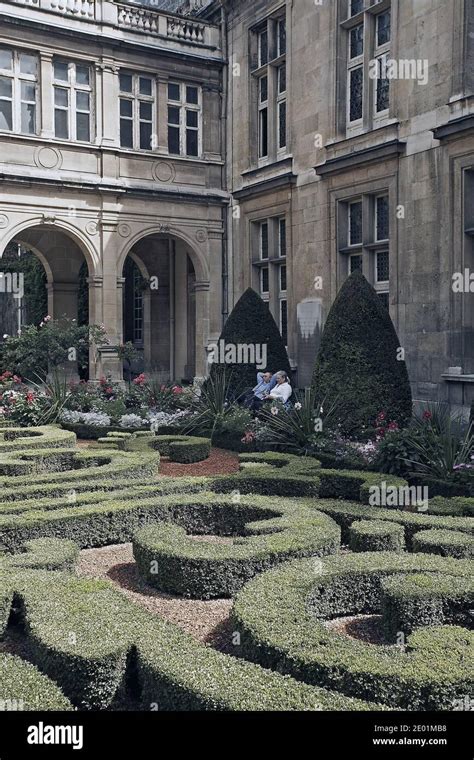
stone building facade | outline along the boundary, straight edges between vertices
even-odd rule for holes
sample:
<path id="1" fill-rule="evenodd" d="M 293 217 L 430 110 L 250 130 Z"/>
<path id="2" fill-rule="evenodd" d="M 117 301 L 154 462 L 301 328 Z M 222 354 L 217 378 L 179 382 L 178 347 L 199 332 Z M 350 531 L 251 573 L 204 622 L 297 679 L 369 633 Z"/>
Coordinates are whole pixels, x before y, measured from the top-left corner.
<path id="1" fill-rule="evenodd" d="M 0 77 L 15 77 L 14 90 L 27 85 L 33 74 L 21 73 L 20 51 L 37 55 L 35 132 L 24 132 L 29 104 L 18 96 L 11 130 L 0 124 L 0 248 L 17 239 L 43 258 L 48 275 L 52 312 L 73 313 L 78 266 L 88 261 L 90 321 L 105 323 L 115 345 L 129 335 L 141 347 L 146 364 L 164 377 L 183 378 L 206 374 L 206 346 L 217 338 L 227 314 L 249 284 L 267 300 L 288 346 L 298 385 L 308 385 L 324 322 L 338 289 L 350 272 L 361 268 L 388 308 L 403 346 L 416 400 L 447 400 L 455 407 L 469 408 L 474 395 L 474 260 L 474 5 L 471 0 L 150 0 L 127 2 L 72 0 L 17 0 L 0 3 L 0 50 L 11 48 L 18 69 L 0 70 Z M 121 373 L 114 347 L 101 355 L 95 372 Z M 136 325 L 121 319 L 124 301 L 128 315 L 136 309 Z M 78 109 L 79 99 L 92 110 Z"/>

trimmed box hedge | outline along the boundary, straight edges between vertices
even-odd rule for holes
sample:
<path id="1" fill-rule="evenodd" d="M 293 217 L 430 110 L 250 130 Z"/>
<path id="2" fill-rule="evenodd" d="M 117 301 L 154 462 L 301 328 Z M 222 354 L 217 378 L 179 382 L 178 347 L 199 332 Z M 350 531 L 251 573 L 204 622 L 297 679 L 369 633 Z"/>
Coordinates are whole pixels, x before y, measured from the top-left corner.
<path id="1" fill-rule="evenodd" d="M 43 674 L 32 664 L 10 654 L 0 653 L 0 711 L 72 711 L 73 707 L 70 702 L 61 691 L 57 684 Z"/>
<path id="2" fill-rule="evenodd" d="M 474 634 L 461 627 L 448 626 L 418 630 L 408 640 L 406 650 L 385 646 L 376 646 L 344 636 L 327 628 L 325 621 L 334 617 L 380 613 L 382 600 L 381 582 L 384 577 L 412 573 L 440 573 L 456 577 L 471 578 L 472 566 L 468 561 L 417 554 L 376 552 L 328 557 L 320 560 L 319 572 L 315 572 L 314 560 L 304 559 L 281 565 L 253 579 L 238 594 L 233 605 L 232 622 L 241 635 L 242 653 L 246 658 L 309 683 L 409 710 L 450 710 L 454 700 L 472 693 Z"/>
<path id="3" fill-rule="evenodd" d="M 0 453 L 9 453 L 20 450 L 40 448 L 40 449 L 53 448 L 68 448 L 74 446 L 76 442 L 76 437 L 74 433 L 64 430 L 57 426 L 53 425 L 47 426 L 39 426 L 35 428 L 10 427 L 0 430 Z"/>
<path id="4" fill-rule="evenodd" d="M 142 609 L 113 589 L 109 582 L 77 578 L 68 574 L 39 571 L 21 571 L 12 577 L 20 607 L 29 649 L 34 663 L 58 683 L 64 693 L 79 709 L 94 710 L 109 709 L 132 672 L 137 674 L 142 709 L 175 710 L 358 710 L 379 709 L 378 705 L 303 684 L 289 677 L 265 670 L 257 665 L 220 653 L 201 644 L 176 626 Z"/>
<path id="5" fill-rule="evenodd" d="M 474 558 L 474 540 L 470 535 L 461 532 L 446 530 L 433 529 L 418 532 L 413 538 L 413 551 L 439 555 L 449 557 L 470 559 Z"/>
<path id="6" fill-rule="evenodd" d="M 349 530 L 349 547 L 353 552 L 390 551 L 403 551 L 405 545 L 403 525 L 387 521 L 371 520 L 361 520 L 353 523 Z"/>
<path id="7" fill-rule="evenodd" d="M 388 639 L 397 641 L 399 634 L 409 635 L 417 628 L 424 626 L 440 626 L 448 624 L 470 626 L 470 611 L 474 605 L 474 583 L 472 578 L 460 577 L 435 573 L 415 573 L 407 575 L 396 575 L 381 580 L 382 600 L 381 608 L 385 633 Z"/>
<path id="8" fill-rule="evenodd" d="M 187 514 L 184 509 L 179 515 L 180 526 L 174 523 L 160 523 L 142 528 L 133 537 L 134 556 L 141 576 L 147 583 L 168 593 L 196 598 L 231 597 L 253 576 L 287 559 L 304 556 L 321 556 L 338 552 L 340 543 L 340 529 L 332 519 L 301 504 L 291 504 L 282 499 L 269 500 L 263 497 L 255 497 L 240 504 L 227 499 L 222 505 L 214 502 L 212 512 L 203 510 L 211 519 L 209 524 L 200 525 L 201 530 L 214 533 L 217 527 L 226 528 L 227 535 L 231 524 L 246 536 L 235 538 L 233 544 L 212 543 L 194 540 L 186 535 Z M 220 525 L 216 526 L 216 511 L 225 509 L 226 519 L 219 518 Z M 174 507 L 175 519 L 179 516 Z"/>
<path id="9" fill-rule="evenodd" d="M 168 456 L 173 461 L 185 464 L 202 461 L 208 458 L 211 450 L 211 440 L 208 438 L 202 438 L 193 436 L 177 435 L 158 435 L 153 440 L 150 445 L 163 456 Z"/>

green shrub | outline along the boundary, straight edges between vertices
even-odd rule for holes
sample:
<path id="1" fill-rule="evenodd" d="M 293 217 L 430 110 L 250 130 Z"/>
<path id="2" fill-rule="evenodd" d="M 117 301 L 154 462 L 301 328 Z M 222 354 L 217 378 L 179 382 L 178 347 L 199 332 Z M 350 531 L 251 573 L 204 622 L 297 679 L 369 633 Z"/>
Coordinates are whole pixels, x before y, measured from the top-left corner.
<path id="1" fill-rule="evenodd" d="M 345 281 L 336 298 L 327 318 L 314 371 L 313 384 L 320 396 L 325 397 L 327 403 L 337 403 L 341 430 L 348 435 L 358 435 L 363 428 L 372 427 L 379 412 L 385 411 L 387 418 L 403 426 L 410 420 L 412 412 L 411 390 L 405 362 L 397 360 L 397 354 L 400 343 L 388 311 L 380 301 L 373 288 L 361 273 L 356 272 Z"/>
<path id="2" fill-rule="evenodd" d="M 132 673 L 137 673 L 141 709 L 176 710 L 358 710 L 377 709 L 377 705 L 306 685 L 288 677 L 265 670 L 256 665 L 218 652 L 200 644 L 189 635 L 165 620 L 141 609 L 112 588 L 109 582 L 76 578 L 67 574 L 36 571 L 22 571 L 13 577 L 31 657 L 49 677 L 54 679 L 76 707 L 88 710 L 109 709 Z"/>
<path id="3" fill-rule="evenodd" d="M 382 595 L 381 608 L 385 634 L 388 640 L 396 641 L 400 633 L 408 635 L 421 626 L 439 626 L 448 624 L 469 626 L 470 620 L 469 612 L 474 602 L 474 583 L 470 578 L 445 575 L 438 573 L 416 573 L 409 575 L 394 575 L 381 581 Z"/>
<path id="4" fill-rule="evenodd" d="M 69 448 L 75 445 L 76 441 L 75 434 L 55 426 L 42 426 L 34 428 L 26 428 L 10 427 L 0 430 L 0 453 L 11 453 L 15 451 L 40 448 L 40 449 L 53 448 Z"/>
<path id="5" fill-rule="evenodd" d="M 353 523 L 350 528 L 349 548 L 354 552 L 377 551 L 403 551 L 405 545 L 404 536 L 404 529 L 403 525 L 387 521 L 369 520 L 361 520 Z"/>
<path id="6" fill-rule="evenodd" d="M 448 530 L 433 529 L 418 532 L 413 538 L 413 551 L 418 552 L 422 552 L 461 559 L 463 558 L 470 559 L 474 558 L 474 539 L 466 533 L 459 532 Z"/>
<path id="7" fill-rule="evenodd" d="M 474 516 L 474 498 L 464 497 L 453 497 L 449 498 L 438 496 L 430 499 L 428 512 L 431 514 L 461 516 Z"/>
<path id="8" fill-rule="evenodd" d="M 40 672 L 34 665 L 10 654 L 0 653 L 0 711 L 6 710 L 21 711 L 73 711 L 72 705 L 54 682 Z"/>
<path id="9" fill-rule="evenodd" d="M 232 345 L 265 346 L 267 367 L 274 371 L 283 370 L 291 377 L 291 370 L 285 346 L 279 330 L 268 307 L 254 290 L 248 288 L 234 307 L 224 327 L 217 345 L 223 341 L 225 345 Z M 231 376 L 231 392 L 239 394 L 246 390 L 253 388 L 256 384 L 257 372 L 263 370 L 254 364 L 237 362 L 222 364 L 216 361 L 211 365 L 211 378 L 218 376 L 220 372 L 224 371 Z"/>
<path id="10" fill-rule="evenodd" d="M 315 573 L 314 560 L 305 559 L 283 564 L 253 579 L 238 593 L 233 606 L 232 623 L 241 635 L 242 655 L 266 667 L 350 695 L 357 695 L 403 709 L 416 710 L 437 710 L 452 709 L 453 701 L 472 693 L 472 658 L 473 634 L 463 628 L 449 626 L 424 630 L 421 638 L 418 631 L 408 639 L 406 650 L 384 646 L 376 646 L 344 636 L 328 628 L 325 622 L 335 617 L 380 613 L 382 596 L 381 583 L 383 578 L 393 575 L 417 573 L 440 573 L 456 577 L 471 578 L 472 570 L 471 562 L 418 554 L 375 552 L 327 557 L 320 560 L 319 572 Z"/>
<path id="11" fill-rule="evenodd" d="M 190 438 L 186 442 L 185 440 L 171 441 L 169 444 L 169 456 L 171 461 L 186 464 L 202 461 L 209 457 L 211 449 L 211 443 L 210 439 L 200 438 Z"/>
<path id="12" fill-rule="evenodd" d="M 223 506 L 213 505 L 211 524 L 205 525 L 206 510 L 202 510 L 204 522 L 200 527 L 206 532 L 215 529 L 216 510 L 224 508 L 227 516 L 226 527 L 228 532 L 230 524 L 239 524 L 246 537 L 235 538 L 232 544 L 212 543 L 194 540 L 188 537 L 182 525 L 187 526 L 187 512 L 180 513 L 180 524 L 160 523 L 142 528 L 133 538 L 134 555 L 140 574 L 148 583 L 166 592 L 195 598 L 230 597 L 253 576 L 284 560 L 300 556 L 321 556 L 338 551 L 340 543 L 340 530 L 331 519 L 312 509 L 301 505 L 292 505 L 278 499 L 271 500 L 254 498 L 252 502 L 253 507 L 249 514 L 248 502 L 243 504 L 224 501 Z M 175 506 L 175 520 L 178 515 Z M 253 521 L 246 524 L 246 519 Z"/>

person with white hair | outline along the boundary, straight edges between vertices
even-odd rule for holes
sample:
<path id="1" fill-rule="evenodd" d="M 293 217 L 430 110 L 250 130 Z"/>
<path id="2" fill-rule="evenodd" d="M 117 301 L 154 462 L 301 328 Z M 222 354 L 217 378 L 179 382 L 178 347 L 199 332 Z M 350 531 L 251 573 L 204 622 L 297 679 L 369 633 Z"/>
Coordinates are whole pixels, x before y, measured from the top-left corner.
<path id="1" fill-rule="evenodd" d="M 283 370 L 276 373 L 276 385 L 266 397 L 266 399 L 279 401 L 281 402 L 286 405 L 293 392 L 287 375 Z"/>

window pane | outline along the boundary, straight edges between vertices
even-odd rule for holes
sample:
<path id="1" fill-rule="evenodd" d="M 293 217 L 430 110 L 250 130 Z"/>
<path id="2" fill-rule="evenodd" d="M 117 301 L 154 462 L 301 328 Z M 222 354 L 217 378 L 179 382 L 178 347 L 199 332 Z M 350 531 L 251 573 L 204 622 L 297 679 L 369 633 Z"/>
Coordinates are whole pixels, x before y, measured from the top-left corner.
<path id="1" fill-rule="evenodd" d="M 21 103 L 21 132 L 27 134 L 34 134 L 36 130 L 35 118 L 35 114 L 36 108 L 34 104 L 28 103 Z"/>
<path id="2" fill-rule="evenodd" d="M 188 86 L 186 88 L 186 102 L 189 104 L 193 104 L 197 105 L 198 103 L 198 87 Z"/>
<path id="3" fill-rule="evenodd" d="M 362 255 L 354 255 L 349 257 L 349 273 L 351 274 L 357 271 L 362 272 Z"/>
<path id="4" fill-rule="evenodd" d="M 361 67 L 350 71 L 350 92 L 349 96 L 350 100 L 349 109 L 349 120 L 352 122 L 362 118 L 363 88 L 363 69 Z"/>
<path id="5" fill-rule="evenodd" d="M 390 41 L 391 33 L 391 15 L 390 10 L 382 13 L 377 16 L 377 45 L 379 46 L 387 43 Z"/>
<path id="6" fill-rule="evenodd" d="M 278 89 L 279 93 L 282 93 L 286 91 L 286 65 L 284 65 L 278 68 Z"/>
<path id="7" fill-rule="evenodd" d="M 120 119 L 120 141 L 121 147 L 129 148 L 133 148 L 133 124 L 131 120 L 127 119 Z"/>
<path id="8" fill-rule="evenodd" d="M 286 53 L 286 24 L 285 20 L 280 20 L 278 24 L 278 55 L 282 55 Z"/>
<path id="9" fill-rule="evenodd" d="M 269 253 L 268 223 L 262 223 L 260 229 L 260 255 L 261 259 L 268 259 Z"/>
<path id="10" fill-rule="evenodd" d="M 7 49 L 0 49 L 0 68 L 6 70 L 12 70 L 12 51 Z"/>
<path id="11" fill-rule="evenodd" d="M 120 73 L 119 77 L 119 81 L 120 91 L 130 93 L 132 92 L 133 84 L 132 75 L 130 74 Z"/>
<path id="12" fill-rule="evenodd" d="M 383 251 L 376 254 L 376 278 L 377 282 L 385 282 L 389 280 L 389 255 L 388 251 Z"/>
<path id="13" fill-rule="evenodd" d="M 83 85 L 90 85 L 90 70 L 88 66 L 84 65 L 76 65 L 76 83 Z"/>
<path id="14" fill-rule="evenodd" d="M 268 112 L 267 108 L 260 111 L 260 130 L 259 147 L 259 151 L 260 157 L 266 157 L 268 154 Z"/>
<path id="15" fill-rule="evenodd" d="M 350 35 L 350 58 L 352 59 L 358 56 L 363 54 L 364 44 L 364 25 L 362 24 L 351 30 Z"/>
<path id="16" fill-rule="evenodd" d="M 68 64 L 63 62 L 54 62 L 54 76 L 56 80 L 63 81 L 68 81 Z"/>
<path id="17" fill-rule="evenodd" d="M 382 77 L 384 72 L 383 67 L 384 57 L 382 57 L 377 60 L 378 75 L 376 87 L 376 112 L 380 112 L 389 109 L 390 80 L 386 76 Z"/>
<path id="18" fill-rule="evenodd" d="M 179 128 L 173 127 L 168 127 L 168 146 L 170 154 L 179 155 L 180 153 L 180 135 Z"/>
<path id="19" fill-rule="evenodd" d="M 286 247 L 286 220 L 281 219 L 279 223 L 279 254 L 281 257 L 286 256 L 287 252 Z"/>
<path id="20" fill-rule="evenodd" d="M 69 139 L 68 120 L 68 111 L 64 110 L 59 110 L 55 109 L 55 136 L 59 138 L 65 139 Z"/>
<path id="21" fill-rule="evenodd" d="M 389 293 L 377 293 L 378 297 L 383 305 L 388 311 L 389 309 Z"/>
<path id="22" fill-rule="evenodd" d="M 152 124 L 149 122 L 140 122 L 140 148 L 144 150 L 150 150 L 151 148 Z"/>
<path id="23" fill-rule="evenodd" d="M 68 91 L 62 88 L 55 88 L 54 92 L 55 100 L 55 105 L 64 107 L 68 107 Z"/>
<path id="24" fill-rule="evenodd" d="M 259 63 L 261 66 L 266 64 L 268 61 L 268 35 L 267 31 L 262 31 L 259 36 Z"/>
<path id="25" fill-rule="evenodd" d="M 8 78 L 4 77 L 0 77 L 0 97 L 12 98 L 12 80 Z"/>
<path id="26" fill-rule="evenodd" d="M 287 111 L 286 106 L 286 102 L 279 103 L 279 148 L 284 148 L 286 145 L 286 124 L 287 120 L 286 117 Z"/>
<path id="27" fill-rule="evenodd" d="M 152 104 L 148 102 L 140 102 L 139 107 L 140 119 L 151 121 L 152 119 Z"/>
<path id="28" fill-rule="evenodd" d="M 364 0 L 350 0 L 350 10 L 351 16 L 355 15 L 363 10 Z"/>
<path id="29" fill-rule="evenodd" d="M 145 77 L 139 77 L 139 90 L 140 94 L 151 96 L 152 94 L 152 79 Z"/>
<path id="30" fill-rule="evenodd" d="M 180 100 L 180 88 L 179 84 L 169 83 L 168 86 L 168 98 L 169 100 L 179 102 Z"/>
<path id="31" fill-rule="evenodd" d="M 10 101 L 0 100 L 0 129 L 12 131 L 12 104 Z"/>
<path id="32" fill-rule="evenodd" d="M 36 85 L 33 83 L 25 82 L 21 82 L 21 101 L 27 101 L 34 102 L 36 99 Z"/>
<path id="33" fill-rule="evenodd" d="M 186 132 L 186 154 L 189 156 L 198 156 L 198 130 L 191 130 L 187 129 Z"/>
<path id="34" fill-rule="evenodd" d="M 38 60 L 36 55 L 26 54 L 19 54 L 19 60 L 20 72 L 24 74 L 36 75 L 37 71 L 37 64 Z"/>
<path id="35" fill-rule="evenodd" d="M 388 196 L 381 196 L 376 199 L 376 240 L 385 240 L 389 238 L 389 203 Z"/>
<path id="36" fill-rule="evenodd" d="M 261 292 L 264 293 L 268 293 L 269 289 L 269 271 L 268 267 L 265 267 L 261 269 Z"/>
<path id="37" fill-rule="evenodd" d="M 264 102 L 268 100 L 268 78 L 269 77 L 265 76 L 260 78 L 259 82 L 260 86 L 260 102 Z"/>
<path id="38" fill-rule="evenodd" d="M 174 124 L 179 125 L 180 121 L 180 109 L 176 107 L 169 107 L 168 110 L 168 123 L 170 124 Z"/>
<path id="39" fill-rule="evenodd" d="M 81 92 L 76 92 L 76 105 L 79 110 L 86 111 L 90 111 L 90 98 L 89 93 Z"/>
<path id="40" fill-rule="evenodd" d="M 282 291 L 286 291 L 287 287 L 287 270 L 286 265 L 282 265 L 284 266 L 280 266 L 280 290 Z"/>
<path id="41" fill-rule="evenodd" d="M 186 113 L 186 123 L 188 127 L 198 127 L 198 113 L 197 111 L 193 111 L 187 110 Z"/>
<path id="42" fill-rule="evenodd" d="M 352 245 L 362 244 L 362 202 L 356 202 L 349 205 L 349 244 Z"/>
<path id="43" fill-rule="evenodd" d="M 76 114 L 76 124 L 77 140 L 84 141 L 90 141 L 90 117 L 88 113 L 80 113 L 80 112 Z"/>
<path id="44" fill-rule="evenodd" d="M 123 117 L 132 117 L 133 108 L 133 104 L 131 100 L 124 99 L 120 99 L 120 115 Z"/>

